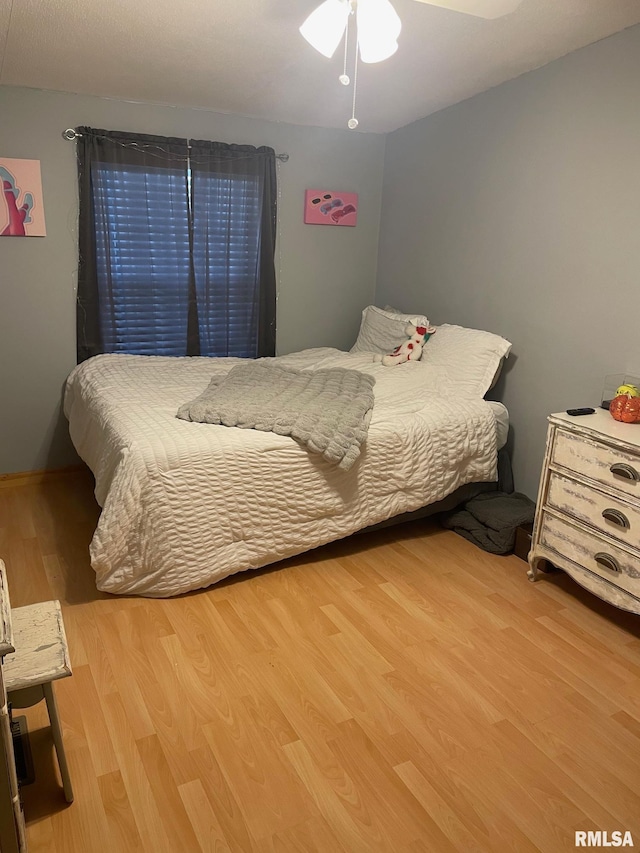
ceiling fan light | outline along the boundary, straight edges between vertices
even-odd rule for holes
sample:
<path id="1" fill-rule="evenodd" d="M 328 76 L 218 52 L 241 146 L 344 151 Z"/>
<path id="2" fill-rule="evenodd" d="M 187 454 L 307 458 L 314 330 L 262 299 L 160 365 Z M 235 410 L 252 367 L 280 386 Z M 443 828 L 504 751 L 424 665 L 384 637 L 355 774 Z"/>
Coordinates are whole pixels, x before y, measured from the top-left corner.
<path id="1" fill-rule="evenodd" d="M 350 10 L 350 3 L 346 0 L 324 0 L 308 17 L 299 29 L 301 34 L 315 49 L 328 58 L 332 57 L 344 35 Z"/>
<path id="2" fill-rule="evenodd" d="M 385 60 L 392 56 L 398 49 L 398 42 L 392 42 L 388 41 L 371 44 L 359 42 L 360 52 L 360 57 L 362 62 L 370 64 L 377 63 Z"/>
<path id="3" fill-rule="evenodd" d="M 366 63 L 375 63 L 387 59 L 397 51 L 398 47 L 397 39 L 400 33 L 402 24 L 400 19 L 389 0 L 359 0 L 357 7 L 357 16 L 358 38 L 361 60 Z"/>

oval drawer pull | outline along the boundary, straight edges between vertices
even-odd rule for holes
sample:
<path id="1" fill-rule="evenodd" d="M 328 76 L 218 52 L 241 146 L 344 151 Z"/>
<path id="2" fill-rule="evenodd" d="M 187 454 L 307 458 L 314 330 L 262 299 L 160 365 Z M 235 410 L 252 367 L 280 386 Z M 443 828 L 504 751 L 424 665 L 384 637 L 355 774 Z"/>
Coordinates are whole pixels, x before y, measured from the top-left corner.
<path id="1" fill-rule="evenodd" d="M 607 508 L 602 511 L 602 517 L 620 527 L 626 529 L 630 529 L 630 523 L 627 517 L 621 512 L 612 508 Z"/>
<path id="2" fill-rule="evenodd" d="M 595 561 L 602 567 L 614 572 L 621 572 L 620 566 L 615 558 L 603 552 L 599 552 L 594 555 Z"/>
<path id="3" fill-rule="evenodd" d="M 625 463 L 615 463 L 610 466 L 610 472 L 615 475 L 618 475 L 626 479 L 634 481 L 640 481 L 640 473 L 634 468 L 632 466 Z"/>

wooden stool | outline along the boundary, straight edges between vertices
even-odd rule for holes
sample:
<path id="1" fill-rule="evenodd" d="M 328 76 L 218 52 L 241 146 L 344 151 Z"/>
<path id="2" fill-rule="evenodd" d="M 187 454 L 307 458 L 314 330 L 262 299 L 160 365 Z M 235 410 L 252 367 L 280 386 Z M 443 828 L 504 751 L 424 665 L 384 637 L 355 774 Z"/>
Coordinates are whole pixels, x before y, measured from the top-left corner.
<path id="1" fill-rule="evenodd" d="M 72 675 L 61 609 L 58 601 L 48 601 L 18 608 L 11 608 L 14 654 L 7 654 L 4 660 L 3 673 L 8 699 L 12 707 L 20 709 L 32 706 L 44 699 L 46 703 L 66 801 L 72 803 L 74 797 L 65 754 L 52 681 Z"/>
<path id="2" fill-rule="evenodd" d="M 9 711 L 3 677 L 4 656 L 14 652 L 10 603 L 4 564 L 0 558 L 0 850 L 4 853 L 26 853 L 26 841 L 25 826 L 17 776 Z"/>

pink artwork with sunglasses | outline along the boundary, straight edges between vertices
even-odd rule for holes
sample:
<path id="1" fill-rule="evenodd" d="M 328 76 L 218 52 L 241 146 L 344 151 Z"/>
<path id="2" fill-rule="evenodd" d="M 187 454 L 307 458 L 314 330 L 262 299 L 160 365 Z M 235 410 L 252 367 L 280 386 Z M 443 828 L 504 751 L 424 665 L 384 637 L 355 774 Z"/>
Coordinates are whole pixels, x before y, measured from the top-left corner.
<path id="1" fill-rule="evenodd" d="M 305 190 L 305 198 L 304 221 L 307 224 L 355 226 L 357 222 L 358 202 L 358 194 L 327 191 L 328 190 Z"/>
<path id="2" fill-rule="evenodd" d="M 41 180 L 40 161 L 0 157 L 0 236 L 46 236 Z"/>

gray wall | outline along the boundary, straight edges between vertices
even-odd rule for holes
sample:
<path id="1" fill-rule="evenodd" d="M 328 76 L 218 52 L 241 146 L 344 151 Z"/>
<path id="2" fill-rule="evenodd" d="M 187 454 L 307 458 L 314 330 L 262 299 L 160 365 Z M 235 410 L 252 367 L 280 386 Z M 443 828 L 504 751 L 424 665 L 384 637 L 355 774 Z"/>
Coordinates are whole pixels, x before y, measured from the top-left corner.
<path id="1" fill-rule="evenodd" d="M 431 320 L 488 329 L 512 340 L 514 357 L 499 389 L 511 415 L 516 487 L 535 498 L 542 459 L 548 413 L 582 405 L 598 405 L 605 375 L 627 371 L 640 374 L 640 25 L 577 52 L 387 136 L 376 302 L 427 313 Z"/>
<path id="2" fill-rule="evenodd" d="M 142 104 L 0 86 L 0 155 L 9 157 L 41 160 L 47 238 L 0 239 L 0 473 L 60 467 L 76 461 L 59 408 L 64 379 L 75 364 L 75 291 L 77 280 L 77 191 L 75 144 L 61 139 L 63 129 L 80 125 L 268 146 L 290 154 L 289 162 L 280 166 L 279 241 L 276 263 L 279 284 L 277 349 L 281 353 L 313 346 L 330 345 L 347 348 L 356 340 L 361 308 L 372 301 L 375 283 L 384 147 L 384 136 L 288 125 L 199 110 Z M 357 228 L 335 228 L 303 225 L 302 218 L 305 187 L 359 192 L 360 204 Z"/>

